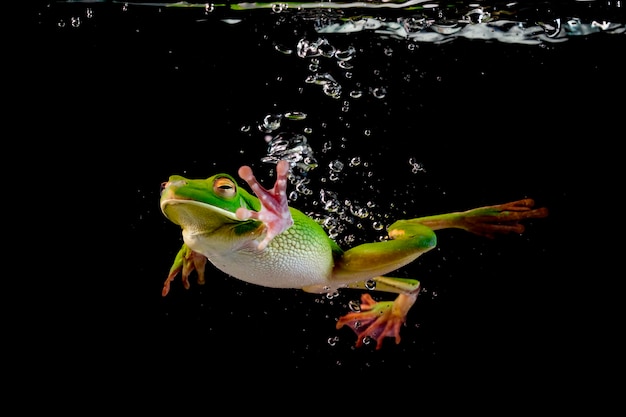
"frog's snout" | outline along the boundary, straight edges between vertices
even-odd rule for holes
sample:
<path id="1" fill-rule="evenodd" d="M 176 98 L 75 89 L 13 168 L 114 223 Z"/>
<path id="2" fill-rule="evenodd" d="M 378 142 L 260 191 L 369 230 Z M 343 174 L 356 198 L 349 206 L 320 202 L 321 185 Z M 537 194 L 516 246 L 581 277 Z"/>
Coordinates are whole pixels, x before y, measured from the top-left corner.
<path id="1" fill-rule="evenodd" d="M 174 179 L 170 178 L 170 180 L 165 182 L 162 182 L 160 188 L 160 195 L 162 196 L 165 191 L 172 190 L 172 188 L 177 189 L 186 185 L 187 185 L 187 181 L 186 180 L 178 179 Z"/>
<path id="2" fill-rule="evenodd" d="M 160 195 L 162 194 L 165 189 L 169 186 L 169 181 L 165 181 L 167 182 L 162 182 L 160 186 Z"/>

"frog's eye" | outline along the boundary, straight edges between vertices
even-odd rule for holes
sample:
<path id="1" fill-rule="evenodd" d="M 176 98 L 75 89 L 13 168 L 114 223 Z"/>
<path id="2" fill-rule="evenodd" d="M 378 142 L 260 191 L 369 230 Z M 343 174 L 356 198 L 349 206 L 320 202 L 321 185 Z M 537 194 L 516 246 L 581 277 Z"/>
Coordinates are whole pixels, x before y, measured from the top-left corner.
<path id="1" fill-rule="evenodd" d="M 213 190 L 216 195 L 223 198 L 231 198 L 235 196 L 236 192 L 236 184 L 230 179 L 225 177 L 221 177 L 216 179 L 213 184 Z"/>

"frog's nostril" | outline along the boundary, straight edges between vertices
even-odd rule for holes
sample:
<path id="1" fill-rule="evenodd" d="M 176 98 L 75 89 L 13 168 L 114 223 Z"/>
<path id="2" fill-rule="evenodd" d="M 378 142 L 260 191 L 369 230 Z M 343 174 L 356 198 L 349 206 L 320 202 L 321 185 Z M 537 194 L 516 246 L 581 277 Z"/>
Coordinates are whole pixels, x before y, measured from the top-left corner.
<path id="1" fill-rule="evenodd" d="M 160 193 L 163 194 L 163 192 L 167 189 L 172 188 L 173 190 L 177 190 L 178 188 L 183 187 L 187 185 L 187 180 L 183 179 L 170 179 L 169 181 L 163 182 L 161 184 L 160 189 Z"/>

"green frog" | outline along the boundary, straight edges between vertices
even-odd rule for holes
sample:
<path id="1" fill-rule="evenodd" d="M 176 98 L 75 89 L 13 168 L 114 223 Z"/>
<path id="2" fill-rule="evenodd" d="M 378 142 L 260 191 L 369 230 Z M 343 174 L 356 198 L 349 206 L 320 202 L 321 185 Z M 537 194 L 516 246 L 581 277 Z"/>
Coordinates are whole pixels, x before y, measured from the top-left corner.
<path id="1" fill-rule="evenodd" d="M 252 284 L 275 288 L 294 288 L 315 294 L 333 293 L 344 288 L 368 290 L 361 295 L 360 308 L 339 318 L 336 325 L 337 329 L 347 326 L 357 334 L 356 347 L 362 346 L 366 340 L 376 340 L 376 350 L 381 348 L 386 337 L 394 338 L 400 344 L 400 331 L 410 309 L 416 301 L 421 287 L 419 280 L 393 277 L 386 275 L 414 261 L 437 245 L 436 230 L 458 228 L 488 238 L 500 233 L 523 233 L 523 220 L 548 216 L 547 208 L 535 208 L 532 198 L 462 211 L 396 221 L 387 228 L 388 238 L 381 241 L 363 244 L 344 250 L 329 236 L 318 222 L 297 209 L 289 206 L 286 192 L 290 165 L 288 161 L 282 160 L 276 164 L 274 188 L 266 189 L 258 182 L 249 166 L 242 166 L 238 171 L 238 176 L 247 183 L 254 195 L 239 186 L 232 175 L 218 174 L 205 179 L 188 179 L 174 174 L 162 186 L 160 207 L 166 218 L 182 228 L 183 245 L 176 257 L 163 286 L 162 295 L 166 296 L 175 277 L 180 273 L 184 287 L 190 288 L 189 275 L 196 270 L 198 284 L 205 284 L 205 269 L 207 260 L 226 274 Z M 392 301 L 375 301 L 371 294 L 372 290 L 397 294 Z"/>

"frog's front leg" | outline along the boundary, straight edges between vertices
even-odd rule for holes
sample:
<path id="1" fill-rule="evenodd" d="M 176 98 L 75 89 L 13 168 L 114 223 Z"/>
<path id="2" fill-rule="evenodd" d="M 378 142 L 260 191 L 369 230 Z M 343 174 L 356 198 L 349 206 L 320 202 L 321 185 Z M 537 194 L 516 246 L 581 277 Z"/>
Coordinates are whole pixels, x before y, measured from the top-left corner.
<path id="1" fill-rule="evenodd" d="M 201 285 L 205 283 L 205 268 L 207 260 L 205 256 L 191 250 L 187 245 L 183 244 L 176 256 L 173 264 L 170 269 L 168 276 L 165 281 L 162 291 L 162 296 L 165 297 L 169 292 L 170 288 L 170 284 L 181 271 L 182 273 L 182 281 L 185 289 L 189 289 L 189 275 L 195 270 L 197 273 L 197 282 Z"/>
<path id="2" fill-rule="evenodd" d="M 250 167 L 246 166 L 242 166 L 238 172 L 239 176 L 246 181 L 259 199 L 261 203 L 261 210 L 258 212 L 244 208 L 237 208 L 236 215 L 240 220 L 255 219 L 260 221 L 265 225 L 266 231 L 264 239 L 258 245 L 258 249 L 261 250 L 265 248 L 273 238 L 289 228 L 293 223 L 293 219 L 289 210 L 286 193 L 287 183 L 287 176 L 290 166 L 289 162 L 285 160 L 280 160 L 276 167 L 276 181 L 274 187 L 270 190 L 265 189 L 256 179 Z"/>

